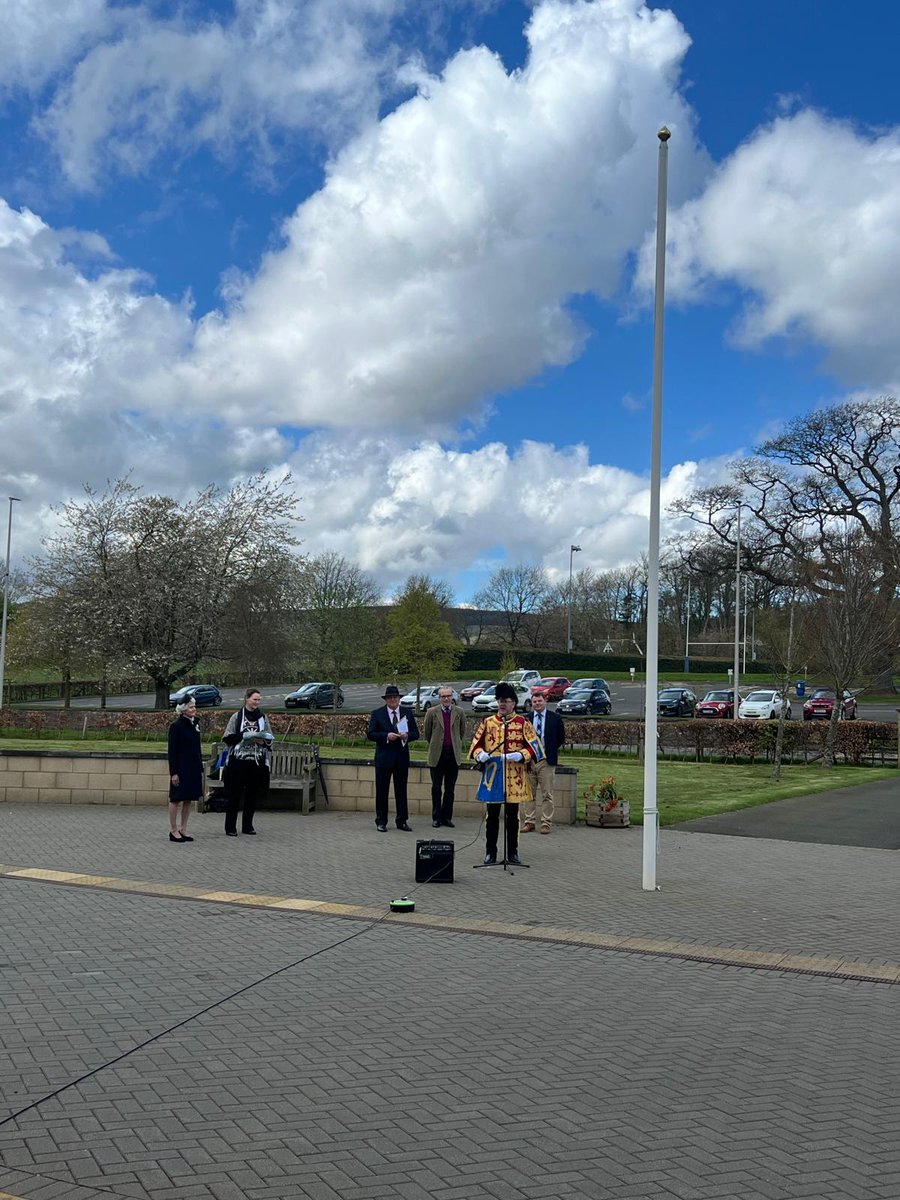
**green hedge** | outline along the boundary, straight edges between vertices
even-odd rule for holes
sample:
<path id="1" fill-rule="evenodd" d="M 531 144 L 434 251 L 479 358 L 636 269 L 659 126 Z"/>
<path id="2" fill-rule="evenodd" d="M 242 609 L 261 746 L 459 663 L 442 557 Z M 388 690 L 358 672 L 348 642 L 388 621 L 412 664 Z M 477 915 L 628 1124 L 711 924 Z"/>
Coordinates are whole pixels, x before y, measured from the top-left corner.
<path id="1" fill-rule="evenodd" d="M 568 654 L 563 651 L 524 649 L 515 653 L 519 667 L 550 673 L 563 673 L 570 678 L 580 673 L 603 675 L 604 671 L 628 671 L 633 666 L 638 674 L 644 671 L 644 660 L 637 656 L 628 656 L 579 652 Z M 458 666 L 461 671 L 482 671 L 497 675 L 505 649 L 495 648 L 469 647 L 464 650 Z M 727 675 L 728 668 L 733 665 L 732 661 L 691 658 L 691 673 L 701 675 L 718 674 Z M 684 674 L 684 658 L 659 658 L 659 670 L 667 673 Z M 747 663 L 746 673 L 755 673 L 766 669 L 762 663 Z"/>

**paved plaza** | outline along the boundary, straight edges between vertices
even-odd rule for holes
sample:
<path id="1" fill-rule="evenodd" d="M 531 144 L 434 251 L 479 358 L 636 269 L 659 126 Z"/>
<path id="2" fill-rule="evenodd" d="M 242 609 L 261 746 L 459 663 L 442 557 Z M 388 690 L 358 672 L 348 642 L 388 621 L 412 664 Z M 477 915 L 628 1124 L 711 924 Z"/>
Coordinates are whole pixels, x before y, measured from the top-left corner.
<path id="1" fill-rule="evenodd" d="M 529 871 L 473 870 L 484 849 L 477 821 L 456 825 L 456 883 L 418 886 L 413 917 L 389 915 L 389 900 L 414 890 L 414 841 L 434 832 L 422 818 L 412 834 L 377 835 L 366 815 L 264 813 L 257 838 L 226 839 L 218 814 L 192 817 L 193 844 L 170 845 L 161 809 L 5 806 L 1 809 L 0 892 L 3 904 L 0 1155 L 0 1195 L 30 1200 L 328 1200 L 522 1198 L 900 1197 L 900 858 L 891 850 L 667 831 L 660 833 L 659 893 L 641 891 L 641 830 L 558 829 L 521 839 Z"/>

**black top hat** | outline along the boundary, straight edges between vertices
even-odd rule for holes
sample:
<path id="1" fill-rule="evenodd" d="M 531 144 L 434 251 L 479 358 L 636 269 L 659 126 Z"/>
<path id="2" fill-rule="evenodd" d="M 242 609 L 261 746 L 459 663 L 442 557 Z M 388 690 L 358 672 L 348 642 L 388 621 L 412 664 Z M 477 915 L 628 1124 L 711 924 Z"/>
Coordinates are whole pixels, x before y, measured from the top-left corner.
<path id="1" fill-rule="evenodd" d="M 391 697 L 400 697 L 401 695 L 399 688 L 395 685 L 388 685 L 382 696 L 383 700 Z"/>
<path id="2" fill-rule="evenodd" d="M 508 683 L 501 682 L 496 685 L 494 695 L 497 700 L 510 700 L 517 701 L 518 698 L 515 689 Z"/>

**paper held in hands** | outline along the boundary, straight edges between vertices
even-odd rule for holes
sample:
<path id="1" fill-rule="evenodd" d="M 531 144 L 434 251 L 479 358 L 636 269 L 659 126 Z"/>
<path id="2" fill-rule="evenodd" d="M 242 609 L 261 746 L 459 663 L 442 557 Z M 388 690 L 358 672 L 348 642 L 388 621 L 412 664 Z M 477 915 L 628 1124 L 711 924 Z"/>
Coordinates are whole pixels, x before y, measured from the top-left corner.
<path id="1" fill-rule="evenodd" d="M 408 719 L 405 716 L 400 718 L 397 725 L 397 732 L 403 737 L 408 737 L 409 731 Z"/>

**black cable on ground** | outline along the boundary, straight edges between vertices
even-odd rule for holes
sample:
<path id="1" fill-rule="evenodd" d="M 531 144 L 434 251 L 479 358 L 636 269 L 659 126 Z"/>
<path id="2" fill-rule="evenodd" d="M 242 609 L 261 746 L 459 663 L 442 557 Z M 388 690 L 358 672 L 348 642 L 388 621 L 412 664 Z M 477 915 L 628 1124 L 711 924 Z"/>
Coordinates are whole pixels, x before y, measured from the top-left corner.
<path id="1" fill-rule="evenodd" d="M 349 935 L 305 955 L 233 991 L 186 1018 L 162 1030 L 109 1060 L 75 1078 L 0 1120 L 0 1129 L 50 1100 L 75 1087 L 180 1029 L 210 1012 L 256 987 L 329 951 L 337 948 L 369 932 L 388 918 L 391 913 L 389 906 L 383 914 Z M 443 866 L 426 879 L 421 881 L 406 893 L 407 897 L 430 881 L 443 870 Z M 480 836 L 484 818 L 483 814 L 474 838 L 460 849 L 468 849 Z"/>

